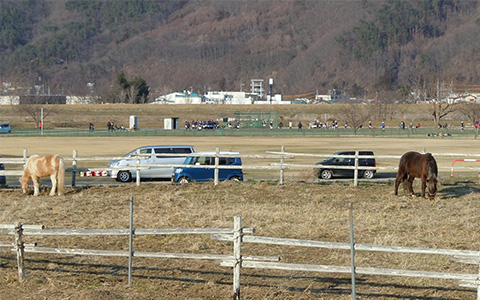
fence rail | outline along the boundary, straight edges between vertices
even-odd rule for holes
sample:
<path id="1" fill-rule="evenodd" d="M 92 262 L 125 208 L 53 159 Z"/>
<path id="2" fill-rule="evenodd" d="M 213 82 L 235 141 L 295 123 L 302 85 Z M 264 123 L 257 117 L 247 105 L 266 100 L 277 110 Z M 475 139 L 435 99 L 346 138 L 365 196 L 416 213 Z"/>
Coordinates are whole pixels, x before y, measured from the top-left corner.
<path id="1" fill-rule="evenodd" d="M 267 269 L 274 270 L 335 273 L 346 274 L 352 273 L 352 295 L 355 296 L 355 274 L 385 276 L 395 276 L 454 280 L 458 280 L 460 286 L 477 289 L 477 299 L 480 299 L 480 285 L 479 274 L 458 273 L 366 267 L 356 267 L 354 263 L 350 266 L 304 264 L 280 262 L 280 256 L 248 256 L 241 253 L 241 243 L 267 244 L 271 245 L 322 248 L 341 250 L 350 250 L 353 259 L 356 251 L 373 251 L 393 253 L 403 253 L 429 255 L 443 255 L 451 257 L 453 262 L 480 265 L 480 251 L 422 248 L 391 246 L 356 244 L 353 237 L 349 243 L 330 242 L 247 235 L 255 233 L 255 228 L 242 228 L 241 217 L 234 217 L 234 228 L 200 228 L 178 229 L 133 229 L 133 197 L 130 197 L 131 204 L 130 215 L 130 229 L 47 229 L 43 226 L 17 224 L 13 225 L 0 225 L 0 234 L 15 234 L 15 242 L 0 242 L 0 247 L 13 248 L 12 250 L 17 252 L 17 261 L 19 281 L 22 282 L 26 280 L 24 261 L 24 253 L 37 253 L 61 255 L 76 255 L 122 257 L 129 257 L 129 286 L 131 282 L 132 267 L 131 261 L 132 257 L 187 259 L 200 260 L 215 260 L 221 266 L 233 268 L 233 293 L 234 299 L 240 299 L 240 276 L 241 268 Z M 213 240 L 233 242 L 233 254 L 177 253 L 134 251 L 131 244 L 128 251 L 114 250 L 80 249 L 45 247 L 38 247 L 36 243 L 32 244 L 25 244 L 21 241 L 24 235 L 63 235 L 67 236 L 102 235 L 116 236 L 120 234 L 125 235 L 157 234 L 161 235 L 180 234 L 184 235 L 199 234 L 210 234 Z M 353 212 L 350 216 L 351 227 L 349 231 L 353 232 Z"/>
<path id="2" fill-rule="evenodd" d="M 189 165 L 188 168 L 203 168 L 214 169 L 214 184 L 219 185 L 218 170 L 223 169 L 262 170 L 267 170 L 280 171 L 279 183 L 284 185 L 285 170 L 296 168 L 309 169 L 311 170 L 321 168 L 322 164 L 310 164 L 292 163 L 285 161 L 288 159 L 292 160 L 298 157 L 319 158 L 337 157 L 350 158 L 355 160 L 354 166 L 342 166 L 328 165 L 328 169 L 349 169 L 354 170 L 354 186 L 358 186 L 358 170 L 389 170 L 396 171 L 399 166 L 377 166 L 373 167 L 359 166 L 359 158 L 392 159 L 400 159 L 401 155 L 359 155 L 359 151 L 356 151 L 354 155 L 317 154 L 305 153 L 286 152 L 282 145 L 280 152 L 272 151 L 266 151 L 266 154 L 221 154 L 219 148 L 212 154 L 193 153 L 189 154 L 162 154 L 162 156 L 171 157 L 177 157 L 206 156 L 215 157 L 217 161 L 220 157 L 234 157 L 260 159 L 278 159 L 279 163 L 273 162 L 263 166 L 255 165 L 244 165 L 238 166 L 220 165 L 218 162 L 213 165 Z M 89 168 L 79 168 L 78 162 L 95 161 L 108 161 L 125 159 L 125 157 L 78 157 L 78 152 L 74 149 L 72 157 L 64 157 L 65 161 L 72 161 L 72 167 L 65 170 L 72 173 L 72 186 L 76 186 L 76 176 L 78 172 L 97 171 L 102 171 L 119 170 L 114 168 L 101 167 Z M 463 170 L 480 171 L 480 167 L 457 166 L 453 166 L 454 162 L 462 160 L 465 161 L 480 161 L 480 154 L 464 153 L 432 153 L 432 155 L 440 157 L 455 157 L 455 161 L 450 165 L 438 165 L 439 169 L 449 169 L 453 177 L 453 170 Z M 133 162 L 125 167 L 120 168 L 123 170 L 137 171 L 136 184 L 140 185 L 140 176 L 138 176 L 140 170 L 152 168 L 166 168 L 183 167 L 186 165 L 180 164 L 140 164 L 140 158 L 150 157 L 149 155 L 139 154 L 134 157 L 128 158 Z M 23 158 L 0 158 L 0 163 L 9 164 L 24 165 L 28 157 L 28 151 L 24 149 Z M 0 170 L 0 176 L 22 176 L 24 171 L 18 170 Z"/>

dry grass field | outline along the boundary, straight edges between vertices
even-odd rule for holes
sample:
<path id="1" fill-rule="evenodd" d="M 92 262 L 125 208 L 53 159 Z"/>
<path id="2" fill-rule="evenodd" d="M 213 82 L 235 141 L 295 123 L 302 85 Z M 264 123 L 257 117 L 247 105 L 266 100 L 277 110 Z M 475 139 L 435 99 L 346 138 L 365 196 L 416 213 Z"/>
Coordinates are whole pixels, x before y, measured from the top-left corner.
<path id="1" fill-rule="evenodd" d="M 16 185 L 0 188 L 0 223 L 42 224 L 49 228 L 128 228 L 129 195 L 135 198 L 135 228 L 233 227 L 233 216 L 242 216 L 243 226 L 256 228 L 256 235 L 347 243 L 349 239 L 349 202 L 354 204 L 355 239 L 357 243 L 417 247 L 475 250 L 480 248 L 479 189 L 477 174 L 462 172 L 451 179 L 449 169 L 440 170 L 440 189 L 435 201 L 402 195 L 394 197 L 392 182 L 363 182 L 355 189 L 350 182 L 334 182 L 326 184 L 315 181 L 311 170 L 295 169 L 286 172 L 286 185 L 280 186 L 274 181 L 247 180 L 252 179 L 278 179 L 278 172 L 263 173 L 247 172 L 245 183 L 225 182 L 216 187 L 209 183 L 182 186 L 159 182 L 147 182 L 138 187 L 130 184 L 82 185 L 67 187 L 65 196 L 49 197 L 46 185 L 39 197 L 23 196 Z M 229 299 L 232 294 L 232 269 L 218 266 L 214 261 L 133 258 L 133 285 L 127 286 L 127 258 L 58 255 L 26 254 L 27 281 L 22 284 L 17 282 L 15 253 L 0 248 L 0 299 Z M 151 144 L 193 144 L 197 152 L 219 149 L 238 151 L 243 154 L 263 154 L 267 151 L 279 151 L 282 145 L 290 152 L 327 154 L 342 150 L 371 149 L 378 155 L 400 155 L 410 150 L 444 153 L 478 153 L 478 140 L 354 138 L 178 137 L 97 137 L 85 138 L 0 136 L 0 155 L 4 157 L 21 157 L 24 149 L 30 154 L 59 153 L 67 157 L 76 149 L 80 156 L 120 156 L 139 146 Z M 242 269 L 241 299 L 351 299 L 349 275 L 322 273 Z M 475 290 L 461 287 L 454 281 L 399 277 L 357 276 L 357 299 L 477 299 Z M 478 274 L 478 267 L 454 263 L 443 256 L 357 252 L 356 266 Z M 214 241 L 208 236 L 138 236 L 134 238 L 134 249 L 139 251 L 232 254 L 232 243 Z M 283 262 L 348 266 L 351 262 L 348 251 L 250 244 L 243 244 L 242 255 L 280 256 Z M 128 250 L 127 237 L 25 237 L 25 242 L 36 242 L 43 247 Z M 437 157 L 438 165 L 449 166 L 454 158 Z M 290 162 L 312 163 L 322 159 L 296 158 Z M 378 166 L 396 165 L 396 160 L 378 160 Z M 255 165 L 257 161 L 245 158 L 244 165 Z M 419 185 L 417 181 L 413 188 L 419 193 Z M 0 241 L 14 238 L 2 236 Z"/>
<path id="2" fill-rule="evenodd" d="M 141 105 L 124 104 L 116 105 L 104 105 L 100 104 L 90 105 L 39 105 L 27 107 L 15 105 L 11 106 L 5 105 L 0 105 L 0 123 L 11 123 L 14 129 L 32 129 L 37 127 L 33 121 L 32 112 L 40 116 L 40 107 L 44 108 L 44 121 L 46 128 L 65 128 L 88 129 L 89 123 L 93 123 L 96 129 L 106 129 L 107 122 L 112 121 L 118 125 L 128 126 L 129 115 L 137 115 L 139 128 L 163 128 L 164 118 L 178 117 L 182 125 L 185 121 L 198 120 L 203 121 L 234 117 L 235 112 L 268 112 L 273 111 L 278 113 L 279 120 L 286 124 L 290 120 L 296 124 L 301 121 L 306 125 L 310 121 L 317 119 L 323 122 L 326 118 L 330 122 L 336 119 L 341 127 L 347 120 L 343 112 L 346 106 L 341 104 L 331 105 L 153 105 L 149 104 Z M 381 119 L 375 111 L 380 108 L 374 105 L 368 107 L 371 112 L 371 120 L 374 126 L 380 127 L 381 121 L 385 121 L 387 127 L 397 127 L 402 119 L 406 124 L 419 122 L 424 126 L 434 126 L 431 114 L 431 107 L 427 104 L 401 104 L 388 107 L 389 113 L 385 120 Z M 463 118 L 468 124 L 468 118 L 456 112 L 446 116 L 442 122 L 459 126 Z M 359 105 L 358 109 L 367 110 L 367 106 Z"/>

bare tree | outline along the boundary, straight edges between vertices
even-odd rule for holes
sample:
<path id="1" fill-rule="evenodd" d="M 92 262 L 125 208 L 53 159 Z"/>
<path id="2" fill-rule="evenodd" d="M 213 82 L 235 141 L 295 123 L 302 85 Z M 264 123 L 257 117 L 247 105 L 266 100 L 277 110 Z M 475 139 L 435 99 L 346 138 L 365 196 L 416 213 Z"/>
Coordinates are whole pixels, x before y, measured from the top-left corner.
<path id="1" fill-rule="evenodd" d="M 42 106 L 40 105 L 21 104 L 16 106 L 16 110 L 17 110 L 22 114 L 30 117 L 35 124 L 36 128 L 38 128 L 39 124 L 41 121 L 41 110 Z M 49 108 L 44 108 L 43 113 L 43 118 L 44 120 L 51 114 L 55 112 L 53 109 Z"/>
<path id="2" fill-rule="evenodd" d="M 373 116 L 378 120 L 392 120 L 397 112 L 402 107 L 397 104 L 400 95 L 398 91 L 383 91 L 378 93 L 377 92 L 375 103 L 371 110 Z M 404 111 L 407 108 L 403 108 Z"/>
<path id="3" fill-rule="evenodd" d="M 476 103 L 471 103 L 464 102 L 457 104 L 458 111 L 465 115 L 469 120 L 473 124 L 480 119 L 480 104 Z M 475 135 L 477 138 L 480 125 L 479 127 L 475 127 L 476 133 L 475 131 Z"/>
<path id="4" fill-rule="evenodd" d="M 430 111 L 433 118 L 434 124 L 439 125 L 442 118 L 455 111 L 457 105 L 444 102 L 438 102 L 434 101 L 429 107 L 429 111 Z"/>
<path id="5" fill-rule="evenodd" d="M 351 127 L 355 130 L 355 132 L 363 126 L 363 123 L 369 120 L 371 116 L 371 107 L 365 105 L 359 104 L 349 104 L 341 107 L 340 112 L 345 120 L 349 125 Z"/>

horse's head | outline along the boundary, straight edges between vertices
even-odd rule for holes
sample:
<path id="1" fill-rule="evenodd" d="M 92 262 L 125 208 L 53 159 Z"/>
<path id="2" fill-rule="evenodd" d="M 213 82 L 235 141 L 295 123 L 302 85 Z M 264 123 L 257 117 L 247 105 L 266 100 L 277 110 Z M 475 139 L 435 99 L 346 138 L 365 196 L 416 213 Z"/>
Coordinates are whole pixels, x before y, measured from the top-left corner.
<path id="1" fill-rule="evenodd" d="M 26 170 L 25 169 L 24 174 L 19 180 L 21 184 L 22 191 L 25 195 L 27 192 L 28 184 L 30 180 L 30 173 Z"/>
<path id="2" fill-rule="evenodd" d="M 434 199 L 437 192 L 437 178 L 435 177 L 429 177 L 431 178 L 427 178 L 426 183 L 426 187 L 427 185 L 429 199 L 432 200 Z"/>

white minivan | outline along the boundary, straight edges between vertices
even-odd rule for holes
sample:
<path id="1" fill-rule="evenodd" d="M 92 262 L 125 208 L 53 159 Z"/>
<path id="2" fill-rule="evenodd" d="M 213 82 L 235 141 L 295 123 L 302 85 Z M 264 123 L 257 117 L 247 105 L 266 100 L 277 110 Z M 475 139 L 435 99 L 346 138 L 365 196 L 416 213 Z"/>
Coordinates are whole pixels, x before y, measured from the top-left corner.
<path id="1" fill-rule="evenodd" d="M 141 154 L 140 164 L 143 165 L 140 171 L 140 179 L 171 179 L 173 172 L 173 167 L 158 167 L 156 166 L 148 168 L 148 165 L 167 164 L 183 164 L 187 156 L 162 156 L 162 154 L 189 154 L 194 152 L 193 146 L 183 145 L 158 145 L 156 146 L 146 146 L 138 148 L 125 155 L 125 158 L 120 160 L 114 160 L 108 164 L 108 168 L 113 169 L 107 172 L 108 177 L 115 179 L 122 182 L 129 182 L 136 178 L 136 170 L 127 168 L 129 167 L 133 168 L 138 163 L 137 154 Z"/>

